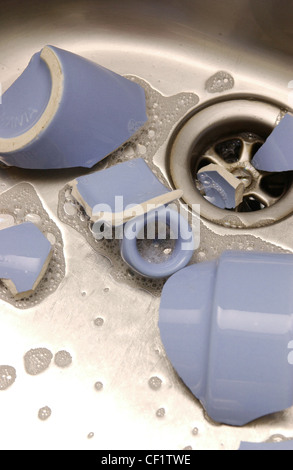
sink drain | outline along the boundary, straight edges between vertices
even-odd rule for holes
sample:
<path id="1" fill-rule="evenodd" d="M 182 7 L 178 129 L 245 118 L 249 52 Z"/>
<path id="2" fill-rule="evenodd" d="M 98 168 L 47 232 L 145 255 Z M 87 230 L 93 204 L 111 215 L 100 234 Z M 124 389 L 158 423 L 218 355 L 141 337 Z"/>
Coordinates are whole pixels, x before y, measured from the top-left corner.
<path id="1" fill-rule="evenodd" d="M 292 173 L 267 173 L 256 170 L 251 163 L 252 158 L 276 125 L 282 112 L 278 107 L 261 101 L 241 100 L 230 100 L 207 107 L 194 115 L 177 131 L 169 149 L 169 162 L 170 176 L 175 187 L 183 189 L 184 193 L 183 199 L 191 208 L 193 204 L 200 204 L 202 217 L 219 224 L 234 227 L 255 227 L 271 224 L 289 215 L 293 209 L 293 194 Z M 217 164 L 223 167 L 244 183 L 245 190 L 243 201 L 239 206 L 232 210 L 220 209 L 205 199 L 203 190 L 197 179 L 197 173 L 203 167 L 212 163 Z"/>

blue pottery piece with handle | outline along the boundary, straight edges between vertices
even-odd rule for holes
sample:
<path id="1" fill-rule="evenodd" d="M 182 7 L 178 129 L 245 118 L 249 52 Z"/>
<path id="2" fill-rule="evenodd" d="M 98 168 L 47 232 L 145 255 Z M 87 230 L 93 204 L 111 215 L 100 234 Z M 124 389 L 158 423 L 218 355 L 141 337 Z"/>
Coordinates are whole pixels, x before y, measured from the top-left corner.
<path id="1" fill-rule="evenodd" d="M 187 220 L 178 212 L 168 207 L 163 206 L 144 215 L 135 218 L 129 221 L 125 224 L 123 237 L 120 248 L 122 258 L 134 271 L 143 276 L 149 278 L 158 279 L 170 276 L 187 265 L 191 260 L 195 247 L 195 242 L 192 229 Z M 173 251 L 167 260 L 160 262 L 151 262 L 143 257 L 139 251 L 137 245 L 137 240 L 144 231 L 145 226 L 151 226 L 155 227 L 155 224 L 162 224 L 163 228 L 169 226 L 171 233 L 176 241 Z M 162 232 L 162 239 L 165 239 L 166 233 Z"/>

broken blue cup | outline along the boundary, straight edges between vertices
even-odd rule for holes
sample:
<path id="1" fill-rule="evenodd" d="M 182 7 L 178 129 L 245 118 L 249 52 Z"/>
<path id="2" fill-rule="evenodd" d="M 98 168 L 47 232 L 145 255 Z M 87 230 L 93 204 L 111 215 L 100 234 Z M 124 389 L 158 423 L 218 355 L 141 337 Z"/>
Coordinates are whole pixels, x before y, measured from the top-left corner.
<path id="1" fill-rule="evenodd" d="M 104 158 L 128 140 L 147 120 L 144 89 L 140 85 L 77 55 L 53 46 L 47 46 L 33 56 L 28 66 L 22 74 L 3 95 L 0 107 L 0 160 L 7 165 L 31 169 L 53 169 L 73 167 L 91 167 Z"/>
<path id="2" fill-rule="evenodd" d="M 222 209 L 228 208 L 229 209 L 237 207 L 243 200 L 244 189 L 244 184 L 232 174 L 222 166 L 215 164 L 209 164 L 198 171 L 197 178 L 200 183 L 205 194 L 205 198 L 212 204 Z"/>
<path id="3" fill-rule="evenodd" d="M 195 244 L 192 229 L 186 219 L 178 212 L 168 207 L 163 207 L 143 215 L 136 217 L 125 224 L 123 238 L 121 242 L 120 250 L 122 259 L 127 263 L 129 267 L 137 273 L 148 278 L 158 279 L 167 277 L 186 266 L 190 261 L 194 252 Z M 168 259 L 162 262 L 151 262 L 143 257 L 138 248 L 137 241 L 141 235 L 142 240 L 145 236 L 144 231 L 145 226 L 152 226 L 154 230 L 156 225 L 162 224 L 163 227 L 169 227 L 171 233 L 176 241 L 174 249 Z M 166 231 L 161 234 L 163 240 L 166 236 Z"/>
<path id="4" fill-rule="evenodd" d="M 161 183 L 142 158 L 136 158 L 90 174 L 79 177 L 69 183 L 73 196 L 83 208 L 92 222 L 92 233 L 95 239 L 104 239 L 106 230 L 105 225 L 112 232 L 112 227 L 119 227 L 123 229 L 123 237 L 120 249 L 123 260 L 135 271 L 144 277 L 158 278 L 167 277 L 188 264 L 194 251 L 194 242 L 192 230 L 185 218 L 177 212 L 167 207 L 169 203 L 181 197 L 183 193 L 181 190 L 170 190 Z M 158 223 L 162 223 L 166 229 L 167 225 L 177 237 L 175 248 L 169 259 L 161 263 L 150 263 L 140 255 L 137 245 L 137 238 L 146 225 Z"/>
<path id="5" fill-rule="evenodd" d="M 92 174 L 82 176 L 69 183 L 72 189 L 72 194 L 74 197 L 84 209 L 94 224 L 93 229 L 93 233 L 95 233 L 95 223 L 99 228 L 100 224 L 106 223 L 110 226 L 118 226 L 122 225 L 137 215 L 141 215 L 161 206 L 168 204 L 182 196 L 183 191 L 179 190 L 171 190 L 163 185 L 154 174 L 145 161 L 141 158 L 136 158 L 102 170 L 91 173 Z"/>
<path id="6" fill-rule="evenodd" d="M 22 298 L 27 297 L 34 292 L 45 273 L 49 264 L 52 254 L 52 247 L 45 235 L 32 223 L 26 222 L 0 230 L 0 278 L 3 283 L 10 291 L 15 298 Z"/>
<path id="7" fill-rule="evenodd" d="M 293 146 L 293 115 L 288 113 L 275 128 L 266 141 L 255 155 L 251 163 L 258 170 L 269 172 L 282 172 L 293 171 L 293 154 L 292 150 Z"/>
<path id="8" fill-rule="evenodd" d="M 293 342 L 293 256 L 289 254 L 255 253 L 247 252 L 225 252 L 218 260 L 194 265 L 181 270 L 168 279 L 163 289 L 160 307 L 159 322 L 161 337 L 168 357 L 179 375 L 194 395 L 201 402 L 207 413 L 214 421 L 230 425 L 242 426 L 262 416 L 284 410 L 293 405 L 293 367 L 289 349 Z"/>

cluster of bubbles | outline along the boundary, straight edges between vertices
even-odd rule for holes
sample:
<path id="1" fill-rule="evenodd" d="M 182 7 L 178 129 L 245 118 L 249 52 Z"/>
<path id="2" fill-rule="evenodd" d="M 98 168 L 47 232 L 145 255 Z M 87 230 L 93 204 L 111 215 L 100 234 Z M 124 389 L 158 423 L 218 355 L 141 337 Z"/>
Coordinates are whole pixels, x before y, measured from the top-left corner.
<path id="1" fill-rule="evenodd" d="M 234 235 L 219 235 L 209 229 L 201 222 L 200 235 L 201 242 L 198 250 L 196 250 L 192 258 L 191 263 L 196 263 L 215 260 L 226 250 L 239 251 L 251 251 L 275 253 L 290 253 L 290 252 L 274 244 L 265 241 L 260 238 L 248 234 Z"/>
<path id="2" fill-rule="evenodd" d="M 12 366 L 2 365 L 4 366 L 0 366 L 0 390 L 5 390 L 8 388 L 15 382 L 16 378 L 16 370 Z"/>
<path id="3" fill-rule="evenodd" d="M 49 368 L 53 358 L 53 353 L 48 349 L 43 347 L 31 349 L 24 354 L 24 366 L 26 373 L 33 376 L 39 375 Z M 14 367 L 6 365 L 0 365 L 0 391 L 8 389 L 16 380 L 16 370 Z M 64 350 L 59 350 L 54 357 L 54 362 L 58 367 L 63 368 L 70 366 L 72 362 L 72 357 L 70 353 Z M 52 415 L 52 410 L 47 406 L 41 407 L 38 412 L 38 418 L 43 421 L 47 420 Z"/>
<path id="4" fill-rule="evenodd" d="M 166 413 L 165 408 L 159 408 L 156 412 L 156 416 L 159 418 L 163 418 L 164 417 Z"/>
<path id="5" fill-rule="evenodd" d="M 38 413 L 38 418 L 43 421 L 47 420 L 51 415 L 52 414 L 52 410 L 47 406 L 40 408 L 40 409 Z"/>
<path id="6" fill-rule="evenodd" d="M 30 375 L 37 375 L 43 372 L 48 369 L 50 365 L 53 358 L 53 354 L 49 349 L 45 348 L 36 348 L 28 351 L 24 356 L 24 364 L 26 372 Z M 64 350 L 61 350 L 56 353 L 54 357 L 54 362 L 58 367 L 63 368 L 70 366 L 72 362 L 72 357 L 70 353 Z"/>
<path id="7" fill-rule="evenodd" d="M 158 390 L 160 389 L 162 384 L 162 380 L 158 377 L 156 376 L 154 376 L 150 378 L 148 382 L 151 389 L 154 390 Z"/>
<path id="8" fill-rule="evenodd" d="M 207 80 L 205 88 L 210 93 L 221 93 L 225 91 L 227 91 L 233 88 L 234 86 L 234 78 L 228 72 L 224 71 L 218 71 L 217 73 L 212 76 Z"/>
<path id="9" fill-rule="evenodd" d="M 278 126 L 283 119 L 286 115 L 288 113 L 288 109 L 281 109 L 279 115 L 277 117 L 275 124 L 275 126 Z"/>
<path id="10" fill-rule="evenodd" d="M 27 352 L 24 356 L 24 364 L 26 372 L 30 375 L 37 375 L 45 371 L 50 365 L 53 355 L 51 351 L 46 348 L 35 348 L 37 349 L 32 349 Z"/>

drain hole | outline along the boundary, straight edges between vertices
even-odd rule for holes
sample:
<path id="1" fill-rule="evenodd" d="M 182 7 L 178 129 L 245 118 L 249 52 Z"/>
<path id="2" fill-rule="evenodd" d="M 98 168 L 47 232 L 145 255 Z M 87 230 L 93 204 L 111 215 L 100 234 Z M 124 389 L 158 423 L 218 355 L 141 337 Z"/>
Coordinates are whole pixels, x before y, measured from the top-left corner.
<path id="1" fill-rule="evenodd" d="M 207 166 L 212 163 L 211 159 L 207 158 L 202 158 L 199 162 L 196 169 L 196 173 L 195 173 L 196 175 L 198 171 L 202 168 L 206 166 Z"/>
<path id="2" fill-rule="evenodd" d="M 263 143 L 258 142 L 254 144 L 252 148 L 251 155 L 252 159 L 254 157 L 257 152 L 263 145 Z"/>
<path id="3" fill-rule="evenodd" d="M 265 208 L 266 206 L 259 200 L 256 197 L 252 196 L 248 196 L 243 198 L 243 202 L 237 207 L 237 212 L 252 212 L 261 210 Z"/>
<path id="4" fill-rule="evenodd" d="M 243 227 L 252 227 L 271 225 L 275 220 L 280 220 L 292 213 L 293 172 L 271 174 L 261 171 L 254 167 L 252 161 L 258 151 L 271 134 L 280 115 L 280 109 L 276 106 L 264 101 L 259 101 L 256 97 L 237 99 L 231 99 L 215 103 L 197 111 L 185 122 L 180 125 L 168 148 L 169 168 L 169 175 L 175 189 L 182 189 L 184 193 L 182 198 L 192 210 L 194 205 L 199 204 L 201 208 L 201 214 L 203 218 L 222 225 L 226 225 L 226 217 L 231 221 L 231 214 L 235 214 L 232 226 Z M 210 164 L 214 164 L 214 168 L 210 168 L 212 184 L 208 185 L 202 181 L 203 175 L 198 176 L 198 172 Z M 211 199 L 211 194 L 213 190 L 217 191 L 217 198 Z M 236 178 L 241 182 L 242 186 L 238 185 Z"/>
<path id="5" fill-rule="evenodd" d="M 270 196 L 277 198 L 281 197 L 284 193 L 285 189 L 289 184 L 292 177 L 292 171 L 287 173 L 279 173 L 269 174 L 263 177 L 261 181 L 261 189 Z"/>
<path id="6" fill-rule="evenodd" d="M 220 143 L 215 146 L 215 150 L 218 155 L 227 163 L 230 164 L 238 162 L 241 156 L 243 145 L 242 141 L 239 139 L 231 139 Z"/>
<path id="7" fill-rule="evenodd" d="M 219 165 L 227 170 L 244 183 L 245 189 L 243 200 L 241 204 L 234 209 L 228 209 L 226 210 L 245 213 L 260 211 L 273 205 L 286 193 L 291 184 L 293 172 L 275 173 L 256 172 L 250 164 L 252 159 L 256 153 L 263 145 L 264 139 L 258 135 L 248 132 L 239 132 L 239 134 L 234 136 L 211 143 L 207 147 L 203 147 L 201 152 L 199 148 L 197 154 L 193 150 L 192 167 L 191 169 L 194 176 L 195 186 L 201 195 L 207 200 L 212 203 L 206 195 L 202 184 L 197 178 L 197 174 L 200 169 L 212 163 Z"/>

